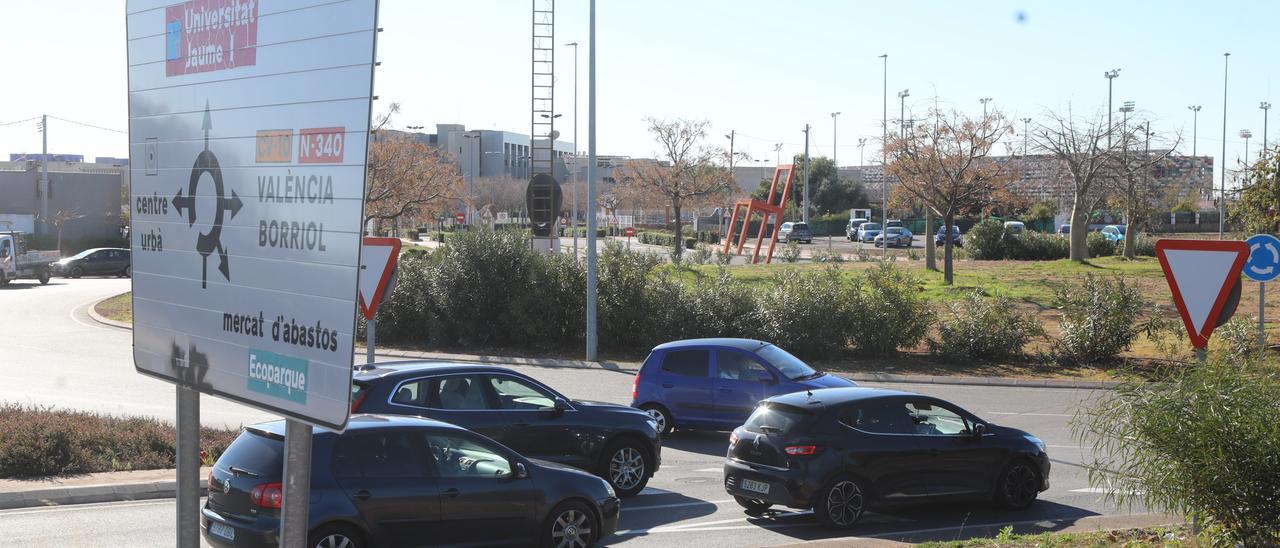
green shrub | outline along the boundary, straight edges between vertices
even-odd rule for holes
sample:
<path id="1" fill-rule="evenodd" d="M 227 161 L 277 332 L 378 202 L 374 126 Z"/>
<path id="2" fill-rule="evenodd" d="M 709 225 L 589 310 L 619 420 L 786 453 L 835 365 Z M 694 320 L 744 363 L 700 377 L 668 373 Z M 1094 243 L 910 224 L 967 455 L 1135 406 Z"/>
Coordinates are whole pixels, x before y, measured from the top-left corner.
<path id="1" fill-rule="evenodd" d="M 843 263 L 845 259 L 843 255 L 837 251 L 820 250 L 813 252 L 812 259 L 814 262 L 825 263 Z"/>
<path id="2" fill-rule="evenodd" d="M 949 315 L 939 321 L 937 341 L 930 341 L 931 351 L 948 357 L 974 359 L 998 359 L 1019 355 L 1032 337 L 1043 335 L 1043 330 L 1038 320 L 1031 314 L 1017 310 L 1014 302 L 1005 297 L 984 298 L 981 290 L 977 290 L 956 301 L 946 302 L 944 306 Z"/>
<path id="3" fill-rule="evenodd" d="M 693 263 L 701 265 L 711 262 L 713 253 L 711 247 L 705 243 L 700 242 L 695 245 L 693 253 L 690 254 L 690 259 Z"/>
<path id="4" fill-rule="evenodd" d="M 855 347 L 862 352 L 882 355 L 894 352 L 899 348 L 916 346 L 923 339 L 932 320 L 932 315 L 927 302 L 921 292 L 921 282 L 915 275 L 886 263 L 882 263 L 853 279 L 848 291 L 851 318 L 849 332 Z"/>
<path id="5" fill-rule="evenodd" d="M 1062 310 L 1060 320 L 1061 334 L 1055 343 L 1054 356 L 1062 364 L 1090 364 L 1109 359 L 1128 349 L 1139 334 L 1149 329 L 1139 322 L 1139 315 L 1149 305 L 1142 299 L 1140 288 L 1126 283 L 1123 277 L 1101 277 L 1088 274 L 1079 288 L 1060 289 L 1056 290 L 1055 305 Z"/>
<path id="6" fill-rule="evenodd" d="M 645 333 L 651 323 L 646 295 L 650 275 L 662 261 L 654 254 L 629 251 L 622 242 L 608 241 L 600 256 L 598 293 L 599 321 L 599 343 L 602 348 L 627 349 L 642 348 L 647 341 L 639 340 L 637 335 Z"/>
<path id="7" fill-rule="evenodd" d="M 441 340 L 446 344 L 477 345 L 503 345 L 521 341 L 512 340 L 511 331 L 514 327 L 523 330 L 523 322 L 541 322 L 541 318 L 510 314 L 515 308 L 514 303 L 529 291 L 528 283 L 531 277 L 535 252 L 531 250 L 527 239 L 517 233 L 476 231 L 454 233 L 438 252 L 439 260 L 431 275 L 431 293 L 435 316 L 441 319 Z"/>
<path id="8" fill-rule="evenodd" d="M 1057 235 L 1040 233 L 1024 229 L 1022 233 L 1015 235 L 1006 231 L 1003 241 L 1005 245 L 1005 258 L 1015 260 L 1050 261 L 1069 258 L 1069 239 Z"/>
<path id="9" fill-rule="evenodd" d="M 1005 258 L 1004 240 L 1004 228 L 1002 223 L 996 220 L 988 219 L 974 225 L 964 237 L 964 246 L 970 256 L 976 260 L 1000 260 Z"/>
<path id="10" fill-rule="evenodd" d="M 1122 244 L 1118 245 L 1108 240 L 1099 232 L 1091 232 L 1087 237 L 1087 246 L 1089 258 L 1094 258 L 1112 256 L 1116 254 L 1118 250 L 1122 250 Z"/>
<path id="11" fill-rule="evenodd" d="M 1213 338 L 1215 353 L 1228 363 L 1246 363 L 1258 361 L 1262 355 L 1262 349 L 1260 344 L 1256 318 L 1245 316 L 1236 316 L 1221 326 L 1215 329 Z"/>
<path id="12" fill-rule="evenodd" d="M 692 299 L 693 320 L 691 326 L 687 333 L 691 338 L 732 336 L 747 337 L 755 337 L 756 295 L 748 287 L 731 276 L 725 268 L 717 268 L 715 275 L 700 277 L 696 280 L 692 291 L 686 295 Z"/>
<path id="13" fill-rule="evenodd" d="M 413 228 L 405 229 L 405 237 L 412 241 L 417 241 L 419 238 L 419 231 Z"/>
<path id="14" fill-rule="evenodd" d="M 847 346 L 850 325 L 846 295 L 837 270 L 830 268 L 815 272 L 802 272 L 789 268 L 774 275 L 770 283 L 758 293 L 758 310 L 757 321 L 760 338 L 778 345 L 800 356 L 812 358 L 828 355 Z"/>
<path id="15" fill-rule="evenodd" d="M 68 411 L 6 403 L 0 406 L 0 477 L 30 477 L 171 468 L 175 466 L 176 448 L 176 431 L 172 425 L 157 419 L 142 417 L 116 417 L 80 411 Z M 201 451 L 215 460 L 239 433 L 235 430 L 201 427 Z"/>
<path id="16" fill-rule="evenodd" d="M 1078 413 L 1072 423 L 1074 434 L 1081 444 L 1092 448 L 1092 455 L 1085 462 L 1090 484 L 1103 489 L 1107 500 L 1126 507 L 1140 502 L 1144 510 L 1205 517 L 1210 528 L 1222 531 L 1232 541 L 1224 545 L 1275 546 L 1280 543 L 1280 468 L 1277 464 L 1280 447 L 1280 379 L 1273 365 L 1268 369 L 1247 367 L 1223 357 L 1216 357 L 1204 366 L 1177 368 L 1168 379 L 1157 382 L 1134 381 L 1105 392 Z"/>
<path id="17" fill-rule="evenodd" d="M 377 344 L 391 344 L 401 342 L 424 344 L 433 338 L 433 331 L 439 331 L 432 313 L 434 309 L 432 286 L 437 255 L 428 250 L 408 245 L 400 255 L 397 265 L 396 286 L 382 301 L 377 310 Z M 364 315 L 358 314 L 362 328 Z"/>
<path id="18" fill-rule="evenodd" d="M 780 254 L 780 258 L 783 262 L 790 263 L 795 263 L 799 261 L 801 257 L 801 251 L 798 244 L 792 240 L 784 246 Z"/>
<path id="19" fill-rule="evenodd" d="M 717 247 L 714 256 L 715 264 L 719 266 L 728 266 L 732 262 L 733 254 L 724 252 L 721 248 Z"/>
<path id="20" fill-rule="evenodd" d="M 534 253 L 530 263 L 529 278 L 521 287 L 522 291 L 514 301 L 508 316 L 519 321 L 508 322 L 512 343 L 527 347 L 560 348 L 579 345 L 583 341 L 584 333 L 586 303 L 585 299 L 586 275 L 585 265 L 580 262 L 570 253 Z"/>
<path id="21" fill-rule="evenodd" d="M 1145 257 L 1155 257 L 1155 246 L 1156 238 L 1143 234 L 1138 236 L 1135 245 L 1135 252 L 1136 256 Z"/>

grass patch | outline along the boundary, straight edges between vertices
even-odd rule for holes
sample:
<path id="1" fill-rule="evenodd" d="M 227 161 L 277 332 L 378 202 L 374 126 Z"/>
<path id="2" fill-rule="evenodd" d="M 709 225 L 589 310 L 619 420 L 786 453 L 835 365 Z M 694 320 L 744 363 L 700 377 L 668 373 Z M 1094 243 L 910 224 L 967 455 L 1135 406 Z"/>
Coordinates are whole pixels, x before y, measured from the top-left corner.
<path id="1" fill-rule="evenodd" d="M 152 418 L 132 416 L 112 416 L 80 411 L 70 411 L 6 403 L 0 405 L 0 467 L 0 478 L 21 478 L 70 475 L 106 472 L 173 468 L 176 464 L 176 430 L 172 424 Z M 239 430 L 201 427 L 201 451 L 203 464 L 211 464 L 239 434 Z"/>
<path id="2" fill-rule="evenodd" d="M 132 323 L 131 292 L 127 292 L 101 301 L 95 305 L 95 312 L 108 319 L 126 323 Z"/>
<path id="3" fill-rule="evenodd" d="M 1160 527 L 1120 530 L 1057 533 L 1013 534 L 1012 527 L 1006 527 L 994 538 L 987 538 L 940 542 L 928 542 L 918 545 L 923 548 L 1069 548 L 1140 547 L 1155 546 L 1168 547 L 1215 546 L 1214 540 L 1205 535 L 1197 538 L 1181 527 Z"/>

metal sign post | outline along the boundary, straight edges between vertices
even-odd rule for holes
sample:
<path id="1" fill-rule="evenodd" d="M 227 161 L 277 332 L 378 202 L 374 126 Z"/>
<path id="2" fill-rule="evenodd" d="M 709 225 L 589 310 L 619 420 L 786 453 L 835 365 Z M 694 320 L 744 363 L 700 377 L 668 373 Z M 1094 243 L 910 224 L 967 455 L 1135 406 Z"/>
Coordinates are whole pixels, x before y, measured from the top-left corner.
<path id="1" fill-rule="evenodd" d="M 133 339 L 136 372 L 177 385 L 178 545 L 197 546 L 201 530 L 199 502 L 199 394 L 214 395 L 289 419 L 282 523 L 285 546 L 302 546 L 306 541 L 311 425 L 342 431 L 349 418 L 356 301 L 377 30 L 377 0 L 319 2 L 216 0 L 128 0 L 126 4 L 130 158 L 146 159 L 130 165 Z"/>
<path id="2" fill-rule="evenodd" d="M 1259 307 L 1258 324 L 1259 342 L 1261 357 L 1265 357 L 1267 346 L 1265 327 L 1265 283 L 1280 276 L 1280 240 L 1271 234 L 1256 234 L 1248 238 L 1245 242 L 1249 249 L 1249 257 L 1243 269 L 1244 276 L 1259 282 Z"/>

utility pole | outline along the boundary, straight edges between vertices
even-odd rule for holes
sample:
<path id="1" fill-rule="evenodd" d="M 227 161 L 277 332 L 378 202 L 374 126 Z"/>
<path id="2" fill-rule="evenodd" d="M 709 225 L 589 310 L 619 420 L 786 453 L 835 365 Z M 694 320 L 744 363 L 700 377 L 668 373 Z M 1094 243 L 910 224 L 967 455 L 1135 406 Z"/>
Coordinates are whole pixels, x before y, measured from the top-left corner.
<path id="1" fill-rule="evenodd" d="M 1028 154 L 1028 144 L 1029 128 L 1029 124 L 1032 119 L 1027 117 L 1021 119 L 1024 124 L 1024 142 L 1023 155 L 1024 159 Z"/>
<path id="2" fill-rule="evenodd" d="M 780 165 L 780 151 L 784 144 L 785 143 L 778 143 L 774 146 L 775 152 L 776 161 L 775 165 Z"/>
<path id="3" fill-rule="evenodd" d="M 728 161 L 730 176 L 735 178 L 733 169 L 734 159 L 734 148 L 735 144 L 736 130 L 731 130 L 730 134 L 724 135 L 730 142 Z"/>
<path id="4" fill-rule="evenodd" d="M 589 0 L 589 58 L 588 71 L 589 75 L 588 102 L 588 148 L 587 187 L 588 200 L 587 207 L 587 255 L 586 328 L 586 360 L 591 361 L 597 360 L 597 264 L 596 241 L 596 187 L 595 180 L 596 152 L 596 51 L 595 0 Z"/>
<path id="5" fill-rule="evenodd" d="M 1224 107 L 1223 114 L 1222 139 L 1221 166 L 1222 170 L 1219 199 L 1219 240 L 1224 239 L 1225 217 L 1225 204 L 1226 200 L 1225 187 L 1227 166 L 1225 160 L 1226 156 L 1226 152 L 1227 100 L 1229 59 L 1230 53 L 1226 52 L 1224 54 L 1224 84 L 1223 103 Z"/>
<path id="6" fill-rule="evenodd" d="M 1265 158 L 1268 151 L 1268 127 L 1267 127 L 1269 110 L 1271 107 L 1271 103 L 1265 101 L 1260 103 L 1259 107 L 1264 113 L 1264 121 L 1262 139 L 1262 151 L 1260 154 L 1260 158 Z"/>
<path id="7" fill-rule="evenodd" d="M 1193 137 L 1192 141 L 1193 145 L 1193 152 L 1191 156 L 1196 157 L 1196 145 L 1198 129 L 1198 113 L 1201 109 L 1201 105 L 1193 105 L 1186 107 L 1193 112 Z"/>
<path id="8" fill-rule="evenodd" d="M 864 162 L 864 149 L 867 139 L 865 138 L 858 138 L 858 146 L 860 154 L 859 159 L 859 164 L 858 164 L 860 168 L 865 165 Z"/>
<path id="9" fill-rule="evenodd" d="M 1108 79 L 1108 105 L 1107 122 L 1108 150 L 1110 150 L 1112 143 L 1111 137 L 1113 132 L 1112 119 L 1112 95 L 1113 81 L 1119 74 L 1120 69 L 1118 68 L 1104 72 L 1104 76 Z"/>
<path id="10" fill-rule="evenodd" d="M 42 135 L 42 149 L 40 194 L 41 214 L 41 226 L 43 226 L 43 233 L 47 234 L 50 232 L 48 223 L 49 211 L 50 187 L 48 173 L 48 164 L 47 135 L 48 131 L 47 114 L 43 114 L 41 118 L 40 127 Z"/>
<path id="11" fill-rule="evenodd" d="M 809 155 L 809 143 L 810 125 L 807 123 L 803 131 L 805 135 L 804 160 L 803 171 L 803 197 L 802 222 L 808 224 L 809 212 L 809 166 L 810 162 Z"/>
<path id="12" fill-rule="evenodd" d="M 838 150 L 837 146 L 838 142 L 838 132 L 837 117 L 842 113 L 838 111 L 831 113 L 831 115 L 833 122 L 833 140 L 832 159 L 836 172 L 836 180 L 838 181 L 839 177 Z"/>
<path id="13" fill-rule="evenodd" d="M 578 121 L 579 117 L 578 102 L 578 41 L 565 44 L 574 48 L 574 97 L 573 101 L 574 125 L 573 137 L 574 147 L 574 169 L 571 184 L 571 196 L 573 203 L 571 208 L 574 260 L 578 261 L 578 238 L 577 233 L 578 211 L 578 173 L 580 166 L 580 143 L 578 133 Z"/>
<path id="14" fill-rule="evenodd" d="M 883 54 L 878 57 L 883 58 L 883 77 L 882 82 L 883 86 L 882 93 L 882 153 L 881 176 L 882 198 L 882 214 L 881 233 L 883 234 L 887 224 L 887 210 L 888 206 L 887 195 L 887 186 L 888 182 L 887 173 L 887 149 L 885 145 L 887 144 L 887 54 Z M 887 246 L 882 246 L 882 259 L 887 258 Z"/>

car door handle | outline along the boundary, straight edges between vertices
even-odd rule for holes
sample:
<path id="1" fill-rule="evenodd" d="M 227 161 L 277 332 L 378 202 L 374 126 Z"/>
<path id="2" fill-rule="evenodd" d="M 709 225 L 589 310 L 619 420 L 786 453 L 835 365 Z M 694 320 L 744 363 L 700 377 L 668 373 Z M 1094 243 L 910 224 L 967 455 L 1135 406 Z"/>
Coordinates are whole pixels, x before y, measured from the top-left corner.
<path id="1" fill-rule="evenodd" d="M 673 388 L 674 386 L 674 384 L 670 383 L 662 383 L 661 387 L 662 386 L 664 388 Z"/>
<path id="2" fill-rule="evenodd" d="M 443 493 L 447 496 L 451 498 L 455 498 L 460 495 L 460 491 L 455 488 L 449 488 Z"/>
<path id="3" fill-rule="evenodd" d="M 353 498 L 357 499 L 362 501 L 371 498 L 371 493 L 366 490 L 360 490 L 353 494 Z"/>

